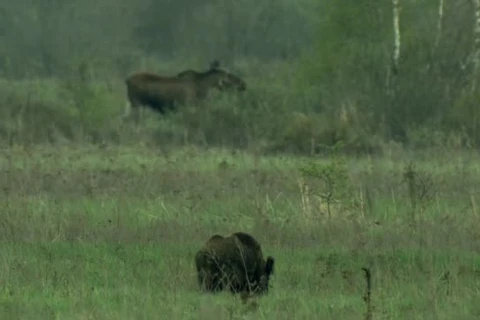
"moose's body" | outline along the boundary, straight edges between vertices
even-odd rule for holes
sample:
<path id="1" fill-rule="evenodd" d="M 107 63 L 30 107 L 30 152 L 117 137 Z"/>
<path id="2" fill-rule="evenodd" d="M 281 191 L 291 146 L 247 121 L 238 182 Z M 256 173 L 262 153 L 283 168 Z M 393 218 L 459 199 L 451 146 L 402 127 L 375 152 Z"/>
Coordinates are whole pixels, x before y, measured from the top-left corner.
<path id="1" fill-rule="evenodd" d="M 212 64 L 211 68 L 205 72 L 197 72 L 192 70 L 188 70 L 180 73 L 180 76 L 168 77 L 146 72 L 136 73 L 131 75 L 125 80 L 130 108 L 136 111 L 138 120 L 138 109 L 142 106 L 147 106 L 156 111 L 162 114 L 180 104 L 195 103 L 204 99 L 211 89 L 217 89 L 223 91 L 234 89 L 238 91 L 243 91 L 247 88 L 244 81 L 238 77 L 232 74 L 218 68 L 218 64 Z"/>
<path id="2" fill-rule="evenodd" d="M 200 72 L 193 70 L 189 69 L 181 72 L 176 75 L 177 78 L 183 79 L 194 80 L 199 76 L 201 75 L 201 72 Z"/>
<path id="3" fill-rule="evenodd" d="M 178 73 L 176 76 L 177 78 L 193 80 L 199 79 L 202 75 L 204 73 L 189 69 Z M 220 64 L 218 60 L 213 60 L 210 64 L 210 70 L 218 69 L 220 66 Z"/>
<path id="4" fill-rule="evenodd" d="M 201 92 L 199 86 L 196 86 L 194 82 L 179 78 L 165 77 L 150 73 L 137 73 L 127 78 L 126 82 L 128 99 L 131 104 L 132 108 L 137 108 L 141 106 L 148 106 L 156 111 L 163 114 L 168 109 L 173 108 L 175 103 L 179 103 L 183 104 L 189 101 L 194 101 L 196 97 L 201 97 Z"/>

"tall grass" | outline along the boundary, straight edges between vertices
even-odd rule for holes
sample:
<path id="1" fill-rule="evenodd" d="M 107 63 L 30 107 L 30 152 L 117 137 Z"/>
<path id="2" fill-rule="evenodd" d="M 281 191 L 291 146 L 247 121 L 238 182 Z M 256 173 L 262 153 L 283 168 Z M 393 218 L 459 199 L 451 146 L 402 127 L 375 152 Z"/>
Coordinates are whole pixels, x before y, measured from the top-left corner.
<path id="1" fill-rule="evenodd" d="M 451 155 L 448 162 L 432 153 L 424 160 L 420 154 L 412 157 L 344 158 L 339 155 L 317 159 L 255 155 L 223 149 L 203 151 L 192 147 L 162 152 L 153 148 L 75 145 L 59 147 L 13 147 L 3 149 L 0 161 L 0 186 L 4 195 L 0 201 L 2 253 L 0 312 L 7 318 L 98 318 L 109 319 L 154 318 L 161 314 L 175 319 L 222 318 L 296 318 L 359 319 L 365 313 L 363 267 L 371 268 L 372 275 L 372 310 L 374 318 L 475 318 L 479 311 L 477 305 L 480 265 L 477 257 L 479 220 L 477 207 L 479 168 L 474 154 Z M 276 257 L 276 268 L 271 291 L 267 296 L 242 304 L 239 299 L 226 293 L 217 295 L 202 294 L 197 287 L 193 256 L 205 240 L 214 233 L 229 233 L 239 230 L 250 232 L 261 242 L 263 251 Z M 325 179 L 325 171 L 340 188 L 331 198 L 330 216 L 327 211 L 325 194 L 331 190 Z M 421 198 L 422 191 L 411 192 L 407 178 L 415 181 L 416 185 L 429 188 L 431 197 Z"/>

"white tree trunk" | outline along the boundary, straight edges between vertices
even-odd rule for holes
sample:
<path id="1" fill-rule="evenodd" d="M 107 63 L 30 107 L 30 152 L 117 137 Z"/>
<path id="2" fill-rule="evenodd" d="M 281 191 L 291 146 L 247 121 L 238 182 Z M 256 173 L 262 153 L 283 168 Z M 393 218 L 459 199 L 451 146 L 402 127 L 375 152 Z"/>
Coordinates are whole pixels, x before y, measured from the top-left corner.
<path id="1" fill-rule="evenodd" d="M 393 73 L 396 74 L 398 71 L 400 56 L 401 43 L 399 15 L 399 1 L 401 0 L 392 0 L 393 10 L 393 19 L 394 37 L 394 41 L 392 68 Z"/>
<path id="2" fill-rule="evenodd" d="M 444 0 L 439 0 L 438 15 L 437 31 L 434 46 L 434 50 L 436 50 L 439 44 L 441 37 L 443 26 L 444 6 Z"/>
<path id="3" fill-rule="evenodd" d="M 480 62 L 480 0 L 473 0 L 475 18 L 474 29 L 474 42 L 473 65 L 473 78 L 472 89 L 475 89 L 476 85 L 476 79 L 478 75 L 479 64 Z"/>

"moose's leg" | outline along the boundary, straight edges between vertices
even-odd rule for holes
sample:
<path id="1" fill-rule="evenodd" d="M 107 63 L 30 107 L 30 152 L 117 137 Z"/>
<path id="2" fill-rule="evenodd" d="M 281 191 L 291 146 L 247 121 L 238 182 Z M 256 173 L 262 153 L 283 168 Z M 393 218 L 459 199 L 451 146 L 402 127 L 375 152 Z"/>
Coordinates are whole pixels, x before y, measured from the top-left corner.
<path id="1" fill-rule="evenodd" d="M 140 113 L 142 110 L 142 104 L 135 100 L 128 100 L 125 106 L 125 110 L 123 115 L 123 119 L 126 120 L 132 117 L 136 125 L 137 123 L 138 125 L 140 118 L 141 114 Z"/>
<path id="2" fill-rule="evenodd" d="M 124 113 L 122 117 L 125 121 L 130 115 L 131 111 L 131 104 L 129 100 L 127 100 L 125 104 Z"/>
<path id="3" fill-rule="evenodd" d="M 143 106 L 142 106 L 139 104 L 132 104 L 132 111 L 135 124 L 138 125 L 143 118 Z"/>

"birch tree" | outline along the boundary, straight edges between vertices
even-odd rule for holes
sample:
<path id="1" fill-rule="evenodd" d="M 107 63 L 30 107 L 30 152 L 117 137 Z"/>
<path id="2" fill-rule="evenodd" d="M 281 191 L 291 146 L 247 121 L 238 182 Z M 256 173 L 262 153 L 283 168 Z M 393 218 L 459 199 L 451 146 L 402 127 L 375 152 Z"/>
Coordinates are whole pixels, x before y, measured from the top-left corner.
<path id="1" fill-rule="evenodd" d="M 434 50 L 436 50 L 439 44 L 441 38 L 443 26 L 444 6 L 444 0 L 439 0 L 438 11 L 438 17 L 436 35 L 434 46 Z"/>
<path id="2" fill-rule="evenodd" d="M 476 80 L 478 76 L 478 72 L 480 60 L 480 0 L 473 0 L 475 18 L 473 34 L 474 34 L 474 41 L 473 64 L 473 73 L 472 90 L 475 90 L 476 86 Z"/>
<path id="3" fill-rule="evenodd" d="M 401 44 L 400 26 L 399 11 L 399 1 L 401 0 L 392 0 L 393 12 L 393 17 L 394 39 L 393 53 L 392 62 L 392 70 L 394 74 L 397 74 L 398 72 L 400 56 Z"/>

